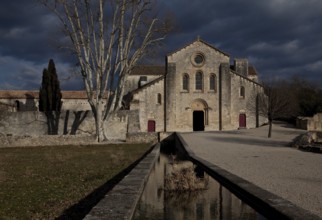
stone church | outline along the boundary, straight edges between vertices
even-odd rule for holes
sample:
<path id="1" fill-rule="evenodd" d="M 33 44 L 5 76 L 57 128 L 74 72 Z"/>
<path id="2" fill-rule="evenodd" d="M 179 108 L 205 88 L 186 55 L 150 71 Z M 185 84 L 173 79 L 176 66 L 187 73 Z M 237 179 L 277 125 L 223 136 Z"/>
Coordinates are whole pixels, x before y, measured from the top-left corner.
<path id="1" fill-rule="evenodd" d="M 244 128 L 254 128 L 264 123 L 266 119 L 259 116 L 256 110 L 256 94 L 263 91 L 262 85 L 258 83 L 257 74 L 255 68 L 248 64 L 248 59 L 234 59 L 233 65 L 230 64 L 230 56 L 226 53 L 200 39 L 198 39 L 193 42 L 166 56 L 165 66 L 139 66 L 134 69 L 128 79 L 126 86 L 126 94 L 125 109 L 134 110 L 138 111 L 139 125 L 139 130 L 142 132 L 201 131 L 230 130 Z"/>
<path id="2" fill-rule="evenodd" d="M 164 66 L 136 66 L 126 80 L 124 103 L 123 109 L 113 115 L 106 125 L 110 138 L 124 139 L 126 135 L 130 133 L 135 134 L 139 132 L 167 132 L 180 131 L 184 132 L 199 131 L 232 130 L 243 128 L 253 128 L 263 124 L 267 120 L 259 116 L 256 110 L 256 95 L 264 90 L 259 82 L 255 68 L 248 64 L 247 59 L 235 59 L 232 63 L 229 55 L 204 41 L 199 39 L 167 55 Z M 46 133 L 46 123 L 39 125 L 40 112 L 38 112 L 38 91 L 18 91 L 0 91 L 0 110 L 17 113 L 18 114 L 7 114 L 5 123 L 11 126 L 0 126 L 0 133 L 7 134 L 41 135 Z M 85 91 L 62 91 L 62 110 L 59 134 L 68 134 L 68 121 L 72 119 L 67 112 L 84 112 L 90 110 Z M 95 131 L 92 117 L 88 115 L 77 133 L 91 133 Z M 25 126 L 30 126 L 34 122 L 38 125 L 31 128 Z M 12 124 L 18 124 L 14 128 Z"/>

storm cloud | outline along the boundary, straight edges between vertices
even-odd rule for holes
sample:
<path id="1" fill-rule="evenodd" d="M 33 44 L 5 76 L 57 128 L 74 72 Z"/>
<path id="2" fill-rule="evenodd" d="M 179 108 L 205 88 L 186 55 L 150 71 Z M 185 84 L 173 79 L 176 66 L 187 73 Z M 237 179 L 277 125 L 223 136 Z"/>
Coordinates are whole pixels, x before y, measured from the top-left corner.
<path id="1" fill-rule="evenodd" d="M 158 11 L 171 14 L 175 24 L 175 29 L 167 37 L 157 59 L 159 63 L 164 62 L 164 55 L 174 51 L 199 37 L 231 55 L 232 58 L 248 58 L 251 64 L 255 65 L 257 70 L 262 78 L 273 76 L 277 76 L 285 78 L 295 75 L 314 81 L 322 85 L 322 75 L 321 71 L 322 65 L 322 19 L 320 19 L 322 10 L 322 0 L 272 0 L 268 1 L 248 0 L 216 0 L 212 1 L 204 0 L 158 0 Z M 82 87 L 79 79 L 72 74 L 71 68 L 75 68 L 75 63 L 69 55 L 57 49 L 57 44 L 63 37 L 60 31 L 59 23 L 54 15 L 34 1 L 26 0 L 13 1 L 3 0 L 0 4 L 0 89 L 38 89 L 40 84 L 42 71 L 47 65 L 49 59 L 53 58 L 56 64 L 64 89 L 78 89 Z"/>
<path id="2" fill-rule="evenodd" d="M 322 62 L 322 45 L 321 41 L 322 37 L 322 19 L 321 21 L 322 2 L 318 0 L 272 0 L 268 1 L 246 0 L 232 0 L 202 1 L 194 0 L 190 1 L 178 0 L 169 0 L 164 4 L 176 14 L 178 30 L 177 35 L 170 36 L 171 48 L 179 44 L 181 38 L 183 42 L 195 39 L 198 35 L 203 39 L 216 46 L 228 53 L 233 57 L 247 57 L 263 77 L 274 76 L 288 77 L 295 75 L 303 77 L 307 79 L 316 81 L 322 85 L 322 75 L 320 69 Z"/>

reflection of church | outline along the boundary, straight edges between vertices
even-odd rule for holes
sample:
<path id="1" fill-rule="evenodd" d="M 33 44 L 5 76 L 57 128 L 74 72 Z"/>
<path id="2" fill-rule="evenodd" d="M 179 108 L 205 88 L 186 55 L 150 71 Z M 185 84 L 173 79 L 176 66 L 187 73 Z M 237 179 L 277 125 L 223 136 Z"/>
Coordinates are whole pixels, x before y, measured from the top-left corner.
<path id="1" fill-rule="evenodd" d="M 174 166 L 173 159 L 161 153 L 157 163 L 152 169 L 144 189 L 136 211 L 133 220 L 142 219 L 164 219 L 189 220 L 202 219 L 206 220 L 215 219 L 261 219 L 258 213 L 238 198 L 215 180 L 205 174 L 206 178 L 201 180 L 202 181 L 207 180 L 208 184 L 206 190 L 202 190 L 195 192 L 166 192 L 166 183 L 165 178 L 171 176 L 172 171 L 176 171 L 189 168 L 198 168 L 197 166 L 188 161 L 176 161 Z M 180 184 L 184 186 L 188 184 Z"/>
<path id="2" fill-rule="evenodd" d="M 138 114 L 140 131 L 177 131 L 226 130 L 242 128 L 251 128 L 260 125 L 264 119 L 258 116 L 255 109 L 256 94 L 262 90 L 262 86 L 257 81 L 257 74 L 254 67 L 248 65 L 247 59 L 234 59 L 234 65 L 230 65 L 230 56 L 202 40 L 199 39 L 186 46 L 166 56 L 166 62 L 165 67 L 159 66 L 141 66 L 134 69 L 128 79 L 126 87 L 127 101 L 127 107 L 131 110 L 137 110 Z"/>

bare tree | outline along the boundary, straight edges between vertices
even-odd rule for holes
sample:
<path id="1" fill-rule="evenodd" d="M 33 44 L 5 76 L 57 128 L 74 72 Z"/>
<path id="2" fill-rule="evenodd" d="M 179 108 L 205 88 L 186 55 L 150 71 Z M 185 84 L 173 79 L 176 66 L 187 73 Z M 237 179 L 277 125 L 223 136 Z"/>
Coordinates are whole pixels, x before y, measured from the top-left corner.
<path id="1" fill-rule="evenodd" d="M 318 83 L 317 85 L 317 82 L 308 81 L 308 80 L 298 76 L 294 76 L 289 80 L 288 84 L 289 86 L 291 91 L 296 94 L 297 101 L 298 105 L 298 115 L 311 117 L 315 114 L 319 112 L 322 112 L 322 89 Z"/>
<path id="2" fill-rule="evenodd" d="M 134 66 L 139 61 L 149 48 L 164 39 L 165 35 L 163 23 L 153 16 L 151 12 L 153 0 L 41 0 L 42 3 L 56 14 L 63 26 L 65 32 L 71 42 L 70 50 L 76 55 L 81 71 L 81 75 L 84 83 L 88 98 L 95 120 L 97 141 L 102 141 L 106 136 L 104 126 L 104 122 L 108 120 L 112 113 L 120 109 L 124 91 L 123 87 L 129 73 Z"/>
<path id="3" fill-rule="evenodd" d="M 256 115 L 268 118 L 269 129 L 268 132 L 268 138 L 272 137 L 272 126 L 273 120 L 279 119 L 288 118 L 295 116 L 297 111 L 295 95 L 290 89 L 290 87 L 283 83 L 283 81 L 272 80 L 264 83 L 263 85 L 263 89 L 254 94 L 248 101 L 248 110 L 252 112 L 256 112 Z"/>

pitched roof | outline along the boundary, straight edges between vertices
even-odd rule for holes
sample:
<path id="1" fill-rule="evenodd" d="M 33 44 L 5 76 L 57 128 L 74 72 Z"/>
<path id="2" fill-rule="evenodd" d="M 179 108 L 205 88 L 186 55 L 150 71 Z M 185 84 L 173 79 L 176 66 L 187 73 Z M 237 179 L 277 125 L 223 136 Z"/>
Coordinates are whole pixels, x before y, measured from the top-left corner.
<path id="1" fill-rule="evenodd" d="M 165 75 L 165 66 L 159 65 L 138 65 L 140 66 L 135 66 L 130 73 L 130 75 Z"/>
<path id="2" fill-rule="evenodd" d="M 152 85 L 153 85 L 158 82 L 162 80 L 163 78 L 164 80 L 164 76 L 162 76 L 158 78 L 154 80 L 153 80 L 150 82 L 144 85 L 143 86 L 132 91 L 130 92 L 133 94 L 137 93 Z"/>
<path id="3" fill-rule="evenodd" d="M 85 90 L 80 90 L 82 91 L 62 91 L 62 98 L 65 99 L 87 99 L 87 94 Z"/>
<path id="4" fill-rule="evenodd" d="M 252 76 L 256 76 L 257 75 L 257 71 L 255 67 L 253 66 L 248 66 L 248 75 Z M 235 71 L 235 66 L 234 65 L 230 65 L 230 69 Z"/>
<path id="5" fill-rule="evenodd" d="M 0 90 L 0 99 L 38 99 L 39 97 L 39 91 L 33 90 L 27 91 L 29 90 Z M 65 99 L 87 99 L 87 96 L 86 91 L 62 91 L 62 98 Z"/>
<path id="6" fill-rule="evenodd" d="M 194 42 L 189 43 L 186 45 L 180 48 L 173 52 L 168 54 L 167 56 L 170 56 L 174 54 L 175 53 L 176 53 L 185 48 L 196 42 L 200 42 L 217 51 L 223 54 L 224 55 L 229 57 L 230 56 L 229 54 L 224 52 L 217 48 L 205 41 L 199 38 L 198 39 L 193 41 Z"/>
<path id="7" fill-rule="evenodd" d="M 232 73 L 241 77 L 251 82 L 260 86 L 264 86 L 262 84 L 251 79 L 246 76 L 243 75 L 236 72 L 235 70 L 231 69 L 230 68 L 231 73 Z"/>
<path id="8" fill-rule="evenodd" d="M 0 98 L 3 99 L 34 99 L 38 98 L 39 91 L 27 90 L 0 90 Z"/>
<path id="9" fill-rule="evenodd" d="M 248 69 L 248 75 L 256 76 L 257 74 L 257 72 L 254 66 L 249 66 Z"/>

